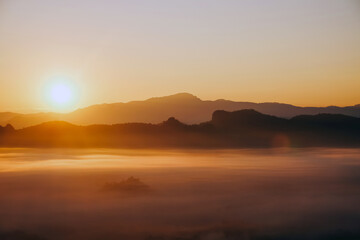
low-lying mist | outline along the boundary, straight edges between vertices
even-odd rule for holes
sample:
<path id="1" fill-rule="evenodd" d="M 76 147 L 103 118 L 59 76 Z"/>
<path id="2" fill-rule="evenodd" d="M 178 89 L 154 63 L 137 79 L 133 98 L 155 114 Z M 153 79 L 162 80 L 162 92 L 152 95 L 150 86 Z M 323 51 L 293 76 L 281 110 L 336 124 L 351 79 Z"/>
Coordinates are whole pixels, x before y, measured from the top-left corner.
<path id="1" fill-rule="evenodd" d="M 0 239 L 62 239 L 66 240 L 95 239 L 163 240 L 168 239 L 186 240 L 277 239 L 360 239 L 359 223 L 360 219 L 360 149 L 278 149 L 199 151 L 125 151 L 92 149 L 88 150 L 10 149 L 0 149 Z"/>

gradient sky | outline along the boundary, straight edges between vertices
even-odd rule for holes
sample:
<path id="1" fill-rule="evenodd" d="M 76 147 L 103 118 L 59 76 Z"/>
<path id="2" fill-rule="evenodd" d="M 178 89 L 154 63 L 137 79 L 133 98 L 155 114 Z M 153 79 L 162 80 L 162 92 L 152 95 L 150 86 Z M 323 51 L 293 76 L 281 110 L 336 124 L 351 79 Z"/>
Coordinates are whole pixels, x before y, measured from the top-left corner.
<path id="1" fill-rule="evenodd" d="M 274 101 L 304 106 L 351 105 L 360 104 L 360 0 L 242 0 L 199 0 L 195 1 L 177 0 L 112 0 L 0 0 L 0 111 L 32 112 L 53 110 L 43 98 L 46 83 L 59 76 L 72 80 L 79 90 L 78 102 L 73 108 L 99 103 L 137 100 L 183 92 L 189 92 L 203 99 L 226 99 L 257 102 Z"/>

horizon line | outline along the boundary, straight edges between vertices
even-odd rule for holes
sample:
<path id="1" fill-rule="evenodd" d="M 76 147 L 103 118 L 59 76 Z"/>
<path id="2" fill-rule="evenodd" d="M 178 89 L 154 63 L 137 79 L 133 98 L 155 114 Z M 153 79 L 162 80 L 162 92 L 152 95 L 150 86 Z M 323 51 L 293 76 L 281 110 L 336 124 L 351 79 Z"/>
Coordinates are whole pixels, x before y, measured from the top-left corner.
<path id="1" fill-rule="evenodd" d="M 125 104 L 135 102 L 141 102 L 148 101 L 152 99 L 161 98 L 172 97 L 178 95 L 188 95 L 198 99 L 202 101 L 222 101 L 220 100 L 242 103 L 266 104 L 268 103 L 273 104 L 277 104 L 288 105 L 296 107 L 305 108 L 310 108 L 312 107 L 317 108 L 340 107 L 340 108 L 349 107 L 355 107 L 360 105 L 360 103 L 352 105 L 322 105 L 318 106 L 300 105 L 282 102 L 270 101 L 259 102 L 251 101 L 235 100 L 222 98 L 210 99 L 203 99 L 194 94 L 187 92 L 178 92 L 168 95 L 156 96 L 143 99 L 125 101 L 107 102 L 90 104 L 83 107 L 79 107 L 68 111 L 53 111 L 49 110 L 49 111 L 44 108 L 43 107 L 44 111 L 32 110 L 21 111 L 11 110 L 0 110 L 0 113 L 12 113 L 28 115 L 29 114 L 40 114 L 42 113 L 47 114 L 51 113 L 58 114 L 69 114 L 76 111 L 94 106 L 106 105 L 117 104 Z M 41 109 L 40 107 L 36 109 Z"/>

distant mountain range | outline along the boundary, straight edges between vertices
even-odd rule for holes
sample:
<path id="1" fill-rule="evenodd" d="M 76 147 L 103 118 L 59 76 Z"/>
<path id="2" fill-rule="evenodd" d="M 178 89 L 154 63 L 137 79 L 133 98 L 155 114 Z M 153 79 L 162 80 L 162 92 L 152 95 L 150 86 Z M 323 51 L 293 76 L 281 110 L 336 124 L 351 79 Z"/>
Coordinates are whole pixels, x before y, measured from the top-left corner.
<path id="1" fill-rule="evenodd" d="M 59 121 L 49 122 L 27 128 L 16 130 L 10 125 L 0 128 L 0 146 L 5 147 L 99 147 L 122 148 L 231 148 L 254 147 L 360 147 L 360 118 L 337 114 L 302 115 L 289 119 L 263 114 L 251 109 L 230 112 L 218 110 L 213 113 L 210 121 L 191 125 L 184 124 L 173 117 L 159 124 L 139 123 L 130 123 L 110 125 L 101 125 L 79 126 L 67 122 Z"/>
<path id="2" fill-rule="evenodd" d="M 226 100 L 204 101 L 193 95 L 186 93 L 181 93 L 169 96 L 152 98 L 142 101 L 135 101 L 124 103 L 118 103 L 94 105 L 65 114 L 53 113 L 19 114 L 10 112 L 0 113 L 0 125 L 5 125 L 9 123 L 17 129 L 35 125 L 50 121 L 66 121 L 70 123 L 80 125 L 103 124 L 113 124 L 133 122 L 152 123 L 158 123 L 172 116 L 187 124 L 195 124 L 207 121 L 211 118 L 211 114 L 217 110 L 233 111 L 245 109 L 253 109 L 261 113 L 284 118 L 291 118 L 298 115 L 313 115 L 322 113 L 341 114 L 356 117 L 360 117 L 360 104 L 355 106 L 341 107 L 332 106 L 326 107 L 299 107 L 287 104 L 277 103 L 264 103 L 238 102 Z"/>

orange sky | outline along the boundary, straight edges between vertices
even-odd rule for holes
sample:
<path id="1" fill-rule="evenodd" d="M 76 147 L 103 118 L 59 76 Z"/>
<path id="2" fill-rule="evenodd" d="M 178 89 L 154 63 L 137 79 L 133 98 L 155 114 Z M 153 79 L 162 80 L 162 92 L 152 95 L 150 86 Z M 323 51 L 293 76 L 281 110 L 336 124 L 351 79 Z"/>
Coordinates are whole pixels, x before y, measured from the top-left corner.
<path id="1" fill-rule="evenodd" d="M 351 105 L 360 104 L 360 3 L 356 0 L 311 0 L 288 1 L 284 0 L 264 1 L 259 0 L 227 1 L 138 0 L 134 1 L 90 1 L 1 0 L 0 8 L 0 111 L 30 112 L 39 111 L 56 111 L 44 97 L 47 84 L 60 76 L 72 82 L 76 89 L 76 101 L 67 111 L 77 108 L 99 103 L 137 100 L 183 92 L 189 92 L 203 99 L 217 99 L 221 98 L 240 101 L 269 102 L 281 102 L 304 106 Z"/>

